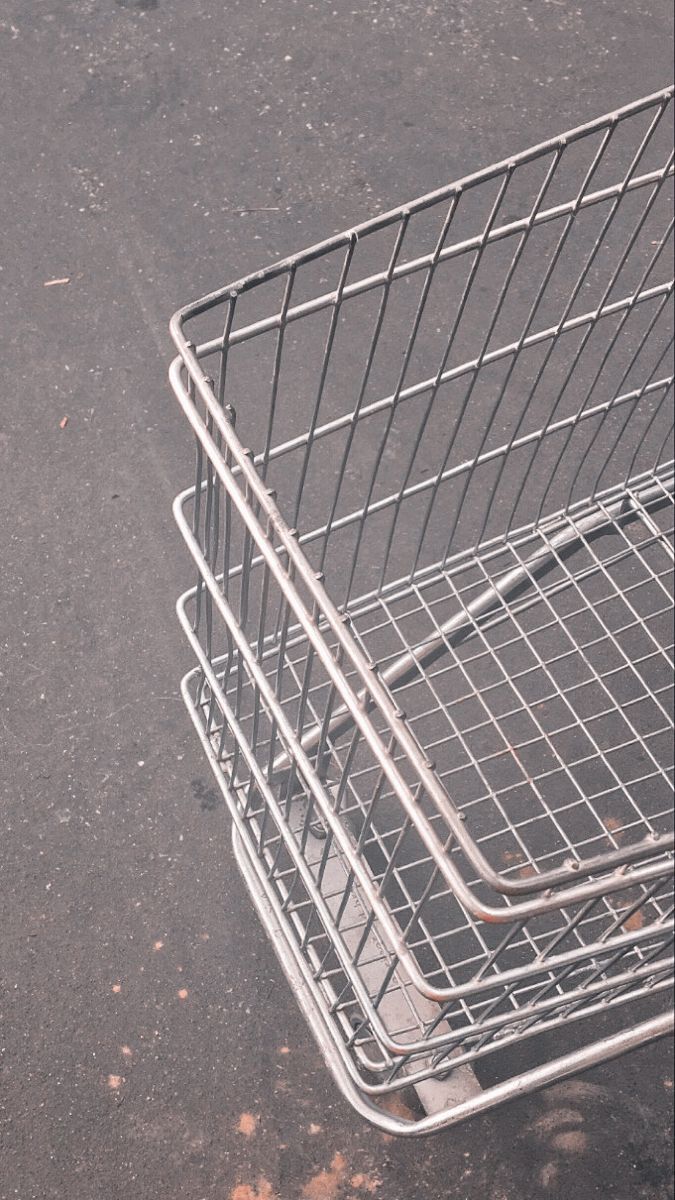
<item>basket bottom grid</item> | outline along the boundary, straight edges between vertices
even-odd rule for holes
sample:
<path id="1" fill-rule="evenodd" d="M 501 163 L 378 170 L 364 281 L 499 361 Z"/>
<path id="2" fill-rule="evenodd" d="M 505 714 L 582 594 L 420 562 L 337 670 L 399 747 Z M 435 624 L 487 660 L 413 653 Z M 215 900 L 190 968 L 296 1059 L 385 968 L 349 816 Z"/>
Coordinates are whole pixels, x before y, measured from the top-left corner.
<path id="1" fill-rule="evenodd" d="M 436 757 L 437 769 L 483 847 L 498 852 L 504 874 L 526 875 L 545 868 L 561 854 L 620 845 L 636 834 L 665 832 L 670 806 L 663 790 L 672 772 L 672 748 L 648 722 L 655 712 L 670 727 L 673 717 L 663 667 L 670 653 L 667 579 L 672 570 L 672 497 L 667 480 L 653 478 L 624 508 L 613 505 L 597 537 L 577 537 L 573 556 L 555 558 L 545 578 L 529 579 L 530 588 L 501 602 L 433 667 L 404 688 L 408 721 Z M 497 1024 L 508 1025 L 503 1009 L 540 1005 L 552 946 L 558 959 L 547 982 L 555 989 L 601 987 L 608 953 L 619 950 L 619 973 L 641 966 L 648 945 L 667 938 L 672 907 L 668 882 L 600 897 L 580 913 L 558 909 L 505 936 L 502 926 L 476 926 L 441 881 L 434 880 L 434 859 L 411 837 L 401 853 L 401 814 L 392 797 L 381 795 L 376 821 L 364 814 L 369 781 L 357 758 L 351 764 L 340 815 L 372 879 L 381 881 L 393 864 L 386 902 L 424 979 L 434 988 L 467 987 L 486 970 L 495 976 L 495 993 L 462 1001 L 457 1017 L 465 1029 L 483 1022 L 486 1009 Z M 421 616 L 435 633 L 460 604 L 466 610 L 478 590 L 531 559 L 548 535 L 536 530 L 517 542 L 501 544 L 482 557 L 460 562 L 352 610 L 352 624 L 367 649 L 383 666 L 426 635 Z M 281 838 L 259 794 L 249 788 L 244 803 L 254 853 L 264 858 L 307 947 L 323 944 L 320 975 L 331 977 L 331 937 L 314 912 L 316 894 L 304 894 L 298 880 L 297 857 L 304 859 L 343 936 L 350 920 L 340 905 L 345 873 L 333 894 L 326 882 L 325 861 L 336 857 L 330 837 L 327 847 L 308 833 L 309 819 L 302 802 L 292 805 L 285 820 L 295 840 L 295 862 L 281 853 Z M 243 737 L 250 735 L 258 763 L 269 763 L 270 753 L 252 691 L 239 676 L 230 697 Z M 283 661 L 288 673 L 282 703 L 292 718 L 301 689 L 307 646 L 298 637 Z M 217 712 L 202 682 L 197 704 L 214 748 L 222 747 Z M 579 769 L 614 772 L 612 786 L 572 790 L 571 781 Z M 614 762 L 615 752 L 626 751 L 633 766 L 641 750 L 650 756 L 650 768 L 621 777 Z M 392 1034 L 402 1041 L 428 1038 L 434 1017 L 421 1024 L 414 1014 L 410 1029 L 398 1023 Z M 578 756 L 563 753 L 560 736 L 584 737 L 591 727 L 593 737 Z M 474 792 L 463 802 L 450 784 L 470 769 Z M 621 635 L 646 637 L 647 653 L 629 656 Z M 348 742 L 336 739 L 330 748 L 340 776 Z M 306 711 L 319 721 L 321 688 L 311 690 Z M 482 796 L 477 786 L 493 768 L 501 781 Z M 460 764 L 480 738 L 491 740 L 489 749 Z M 280 666 L 273 650 L 266 655 L 265 669 L 271 679 Z M 520 820 L 512 808 L 526 787 L 527 809 Z M 607 803 L 616 815 L 619 800 L 629 807 L 629 818 L 603 814 Z M 354 924 L 377 926 L 367 905 Z M 523 768 L 528 751 L 536 752 L 539 770 Z M 503 981 L 509 972 L 526 976 L 519 988 Z M 504 768 L 515 762 L 521 777 L 514 784 Z M 369 961 L 361 948 L 354 970 L 360 974 Z M 470 716 L 472 704 L 483 706 L 479 721 Z M 556 803 L 555 790 L 562 780 L 565 790 Z M 594 959 L 594 946 L 601 945 L 601 960 Z M 345 1008 L 338 988 L 333 1001 Z M 440 827 L 440 813 L 428 815 Z M 357 895 L 353 875 L 347 885 Z"/>
<path id="2" fill-rule="evenodd" d="M 269 932 L 269 914 L 273 913 L 273 943 L 279 960 L 293 982 L 309 1024 L 318 1039 L 329 1065 L 338 1078 L 343 1070 L 364 1096 L 376 1101 L 414 1086 L 426 1110 L 429 1082 L 452 1080 L 460 1095 L 470 1096 L 480 1089 L 470 1068 L 490 1055 L 492 1079 L 508 1080 L 514 1066 L 508 1050 L 527 1039 L 543 1042 L 539 1054 L 545 1058 L 550 1051 L 550 1034 L 590 1017 L 606 1027 L 606 1019 L 627 1004 L 641 1002 L 644 1016 L 645 1005 L 656 1011 L 664 1009 L 664 997 L 672 988 L 673 959 L 653 954 L 651 972 L 599 995 L 552 1011 L 546 1019 L 524 1021 L 496 1032 L 492 1038 L 478 1032 L 469 1048 L 460 1044 L 416 1055 L 391 1058 L 366 1023 L 359 1016 L 358 1004 L 347 995 L 346 987 L 336 985 L 342 1000 L 336 1000 L 335 979 L 318 979 L 316 970 L 311 969 L 305 938 L 294 935 L 283 905 L 276 900 L 252 849 L 235 830 L 233 840 L 236 857 L 255 906 Z M 429 1024 L 430 1012 L 413 1009 L 409 995 L 398 996 L 396 976 L 390 994 L 390 1012 L 400 1015 L 408 1004 L 407 1030 L 418 1033 Z M 298 970 L 304 976 L 301 989 L 298 985 Z M 598 1042 L 598 1061 L 605 1057 Z M 326 1031 L 331 1043 L 325 1047 Z"/>
<path id="3" fill-rule="evenodd" d="M 672 688 L 673 470 L 667 476 L 649 477 L 639 490 L 625 493 L 628 504 L 606 507 L 607 521 L 592 535 L 579 534 L 563 552 L 550 551 L 544 571 L 530 571 L 527 564 L 555 545 L 555 536 L 540 529 L 417 579 L 349 609 L 350 623 L 364 650 L 383 673 L 462 614 L 468 617 L 460 638 L 447 639 L 445 650 L 394 693 L 407 721 L 491 868 L 504 878 L 525 878 L 560 868 L 568 862 L 627 849 L 649 838 L 673 838 L 673 692 Z M 377 854 L 365 828 L 367 799 L 373 792 L 377 768 L 361 754 L 349 760 L 351 732 L 328 740 L 328 782 L 337 786 L 349 761 L 347 785 L 340 804 L 343 817 Z M 300 637 L 284 657 L 285 682 L 282 704 L 294 722 L 307 660 L 307 645 Z M 401 834 L 401 812 L 390 792 L 380 789 L 378 804 L 378 854 Z M 523 577 L 516 593 L 498 595 L 481 619 L 473 618 L 468 607 L 517 568 Z M 306 725 L 321 725 L 328 683 L 309 689 Z M 243 731 L 254 722 L 255 696 L 246 686 L 235 698 Z M 280 667 L 274 646 L 269 648 L 264 667 L 272 680 Z M 582 519 L 570 516 L 556 531 L 582 529 Z M 264 761 L 266 742 L 258 733 L 258 761 Z M 404 757 L 394 755 L 402 771 L 407 770 Z M 378 731 L 386 744 L 390 732 L 381 726 Z M 429 820 L 439 818 L 430 806 Z"/>
<path id="4" fill-rule="evenodd" d="M 377 1127 L 391 1134 L 420 1135 L 441 1130 L 504 1102 L 512 1096 L 521 1096 L 674 1032 L 672 1014 L 657 1010 L 662 1008 L 661 988 L 655 989 L 656 1014 L 633 1025 L 616 1033 L 603 1028 L 599 1037 L 540 1065 L 524 1067 L 519 1046 L 517 1067 L 509 1071 L 507 1051 L 506 1076 L 502 1083 L 492 1081 L 483 1089 L 471 1070 L 463 1076 L 462 1068 L 446 1070 L 440 1080 L 429 1078 L 414 1083 L 418 1104 L 411 1109 L 396 1096 L 372 1095 L 372 1089 L 365 1087 L 346 1051 L 332 1012 L 322 1002 L 322 997 L 293 941 L 286 942 L 278 908 L 266 893 L 264 883 L 258 875 L 255 859 L 249 852 L 237 832 L 233 830 L 233 847 L 239 867 L 249 889 L 251 897 L 323 1057 L 343 1095 L 359 1113 Z M 411 1095 L 411 1080 L 399 1075 L 396 1092 L 403 1090 L 406 1101 Z"/>
<path id="5" fill-rule="evenodd" d="M 311 979 L 315 997 L 362 1088 L 377 1094 L 446 1075 L 447 1071 L 476 1061 L 513 1044 L 664 989 L 672 975 L 672 960 L 668 954 L 672 933 L 668 904 L 669 880 L 664 880 L 654 901 L 664 917 L 643 935 L 636 933 L 618 948 L 610 945 L 591 959 L 539 971 L 535 979 L 526 973 L 517 983 L 506 987 L 498 970 L 492 987 L 480 994 L 438 1007 L 413 988 L 335 847 L 326 848 L 318 837 L 306 845 L 306 862 L 311 867 L 322 861 L 321 888 L 330 920 L 321 919 L 314 893 L 299 882 L 298 872 L 264 808 L 256 811 L 248 802 L 245 788 L 237 795 L 230 790 L 216 752 L 220 731 L 209 724 L 210 703 L 196 672 L 191 681 L 202 701 L 195 703 L 187 687 L 183 692 L 214 770 L 233 812 L 238 837 L 246 858 L 263 885 L 276 910 L 280 937 L 285 938 L 287 952 L 299 958 Z M 339 938 L 351 961 L 351 969 L 335 950 Z M 304 825 L 299 810 L 289 820 L 298 830 Z M 522 947 L 532 953 L 532 943 L 525 937 Z"/>
<path id="6" fill-rule="evenodd" d="M 554 536 L 539 529 L 353 607 L 349 617 L 366 651 L 383 669 L 448 622 L 518 565 L 527 586 L 495 603 L 444 655 L 401 689 L 408 723 L 435 759 L 436 770 L 471 827 L 472 835 L 507 875 L 545 870 L 571 854 L 583 855 L 667 830 L 672 773 L 670 679 L 670 576 L 672 572 L 672 496 L 667 488 L 648 506 L 635 493 L 625 511 L 612 509 L 597 536 L 576 538 L 573 554 L 553 554 L 544 577 L 526 566 Z M 296 847 L 290 852 L 260 793 L 231 771 L 227 713 L 198 671 L 189 704 L 217 776 L 241 820 L 238 830 L 243 854 L 265 877 L 290 953 L 300 957 L 311 976 L 317 1003 L 361 1087 L 376 1094 L 446 1074 L 509 1046 L 662 990 L 671 980 L 672 903 L 669 879 L 598 898 L 580 914 L 561 907 L 520 928 L 477 927 L 440 881 L 427 888 L 435 864 L 414 845 L 397 858 L 386 902 L 423 977 L 434 987 L 467 985 L 468 991 L 440 1007 L 415 990 L 332 839 L 310 823 L 301 797 L 286 806 L 285 822 Z M 366 825 L 363 797 L 372 789 L 371 768 L 354 759 L 344 772 L 349 737 L 330 741 L 332 775 L 346 780 L 340 816 L 372 879 L 382 879 L 400 842 L 401 816 L 393 797 L 382 794 L 376 820 Z M 253 690 L 238 671 L 236 690 L 225 693 L 259 764 L 271 759 Z M 283 659 L 288 676 L 281 703 L 295 717 L 308 648 L 298 635 Z M 319 687 L 310 690 L 306 712 L 318 723 L 323 698 Z M 262 658 L 268 678 L 279 672 L 274 647 Z M 300 879 L 297 859 L 302 858 L 314 882 L 307 888 Z M 487 971 L 488 986 L 472 994 L 471 984 Z M 425 891 L 422 921 L 415 899 Z M 326 907 L 323 918 L 317 906 L 317 891 Z M 558 962 L 548 963 L 551 946 L 558 952 Z"/>

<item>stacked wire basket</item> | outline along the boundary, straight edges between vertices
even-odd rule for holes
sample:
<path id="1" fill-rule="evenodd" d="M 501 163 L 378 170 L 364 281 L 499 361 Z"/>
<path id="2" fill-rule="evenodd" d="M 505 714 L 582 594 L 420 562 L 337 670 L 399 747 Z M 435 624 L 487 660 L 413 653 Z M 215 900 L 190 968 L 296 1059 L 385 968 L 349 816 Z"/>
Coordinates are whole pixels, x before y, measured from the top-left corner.
<path id="1" fill-rule="evenodd" d="M 672 578 L 673 574 L 672 95 L 670 88 L 364 224 L 187 306 L 173 317 L 172 386 L 196 437 L 195 483 L 177 498 L 174 512 L 196 568 L 196 585 L 179 600 L 179 616 L 197 663 L 183 681 L 184 698 L 232 818 L 237 859 L 299 1002 L 341 1089 L 361 1113 L 389 1132 L 427 1133 L 672 1031 Z M 414 1086 L 422 1107 L 396 1102 Z"/>

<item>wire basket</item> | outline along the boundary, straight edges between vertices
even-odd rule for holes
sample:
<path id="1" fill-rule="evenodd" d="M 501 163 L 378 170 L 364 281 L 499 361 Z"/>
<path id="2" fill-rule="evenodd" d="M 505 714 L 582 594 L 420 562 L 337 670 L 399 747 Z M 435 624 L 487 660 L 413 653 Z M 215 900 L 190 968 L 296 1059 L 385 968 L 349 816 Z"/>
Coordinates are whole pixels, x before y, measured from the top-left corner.
<path id="1" fill-rule="evenodd" d="M 197 437 L 196 484 L 177 498 L 175 514 L 197 568 L 197 585 L 179 601 L 179 615 L 199 664 L 183 683 L 184 696 L 234 820 L 237 857 L 289 976 L 302 983 L 306 1015 L 349 1099 L 384 1127 L 408 1128 L 373 1105 L 372 1098 L 415 1084 L 428 1112 L 412 1129 L 437 1128 L 498 1100 L 466 1083 L 471 1063 L 519 1041 L 663 992 L 672 974 L 672 364 L 672 88 L 369 222 L 188 306 L 171 321 L 180 355 L 171 368 L 171 383 Z M 664 1028 L 660 1018 L 625 1030 L 506 1080 L 506 1096 L 606 1057 Z M 471 1097 L 447 1100 L 447 1088 L 463 1077 Z"/>

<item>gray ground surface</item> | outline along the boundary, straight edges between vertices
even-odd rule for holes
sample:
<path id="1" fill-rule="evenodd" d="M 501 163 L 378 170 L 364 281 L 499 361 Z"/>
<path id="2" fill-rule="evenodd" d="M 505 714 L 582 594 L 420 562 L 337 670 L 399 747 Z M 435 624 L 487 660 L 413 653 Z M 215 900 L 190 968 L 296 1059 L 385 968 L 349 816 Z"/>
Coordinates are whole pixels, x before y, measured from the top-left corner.
<path id="1" fill-rule="evenodd" d="M 541 1196 L 663 1200 L 671 1192 L 668 1134 L 672 1073 L 664 1044 L 431 1141 L 399 1144 L 371 1131 L 351 1115 L 334 1090 L 250 907 L 230 853 L 227 823 L 176 691 L 188 660 L 172 607 L 191 574 L 170 515 L 171 496 L 189 481 L 193 449 L 166 382 L 168 316 L 179 303 L 357 220 L 665 83 L 670 71 L 670 7 L 665 0 L 565 2 L 363 0 L 361 4 L 299 0 L 1 0 L 0 77 L 2 248 L 0 707 L 1 878 L 0 1197 L 9 1199 L 335 1200 L 372 1195 L 382 1199 L 525 1200 Z"/>

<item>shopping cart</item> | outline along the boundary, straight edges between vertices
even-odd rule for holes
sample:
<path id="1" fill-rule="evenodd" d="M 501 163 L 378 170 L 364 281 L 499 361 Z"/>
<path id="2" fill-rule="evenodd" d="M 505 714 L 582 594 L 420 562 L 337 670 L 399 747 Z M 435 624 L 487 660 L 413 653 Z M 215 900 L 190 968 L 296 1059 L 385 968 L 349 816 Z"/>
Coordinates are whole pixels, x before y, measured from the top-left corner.
<path id="1" fill-rule="evenodd" d="M 197 661 L 181 689 L 232 819 L 236 859 L 310 1026 L 342 1091 L 359 1111 L 387 1132 L 428 1133 L 671 1032 L 673 912 L 672 612 L 674 463 L 672 453 L 672 96 L 670 88 L 397 209 L 193 303 L 174 315 L 171 384 L 196 436 L 196 483 L 176 499 L 175 515 L 197 569 L 196 585 L 178 601 L 179 617 Z M 391 1101 L 417 1093 L 404 1117 Z M 485 1059 L 489 1082 L 480 1087 L 474 1068 Z"/>

